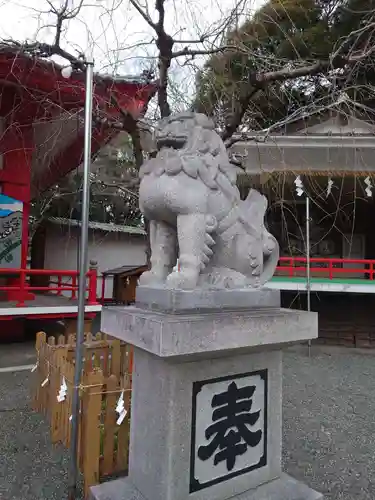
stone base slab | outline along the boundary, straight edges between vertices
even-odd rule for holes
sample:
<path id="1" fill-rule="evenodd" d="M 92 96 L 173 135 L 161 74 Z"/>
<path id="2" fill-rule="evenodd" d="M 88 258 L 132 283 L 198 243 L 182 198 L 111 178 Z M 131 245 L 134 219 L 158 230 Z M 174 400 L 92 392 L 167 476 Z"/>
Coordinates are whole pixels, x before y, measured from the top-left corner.
<path id="1" fill-rule="evenodd" d="M 323 500 L 323 495 L 285 474 L 282 474 L 280 478 L 270 482 L 231 498 L 231 500 Z M 124 478 L 108 482 L 91 488 L 89 496 L 89 500 L 154 500 L 150 498 L 147 499 L 133 486 L 128 478 Z"/>
<path id="2" fill-rule="evenodd" d="M 220 310 L 271 308 L 278 308 L 280 305 L 280 291 L 265 288 L 257 289 L 227 289 L 217 290 L 203 289 L 187 290 L 169 289 L 165 287 L 161 287 L 138 286 L 136 290 L 136 307 L 157 311 L 176 313 Z"/>
<path id="3" fill-rule="evenodd" d="M 278 308 L 267 308 L 225 311 L 203 312 L 177 314 L 151 311 L 132 306 L 124 307 L 104 307 L 101 316 L 101 331 L 110 335 L 163 358 L 169 358 L 181 356 L 200 356 L 211 357 L 215 353 L 225 354 L 234 350 L 242 350 L 246 352 L 256 349 L 274 349 L 287 344 L 309 340 L 317 337 L 318 328 L 317 313 Z"/>

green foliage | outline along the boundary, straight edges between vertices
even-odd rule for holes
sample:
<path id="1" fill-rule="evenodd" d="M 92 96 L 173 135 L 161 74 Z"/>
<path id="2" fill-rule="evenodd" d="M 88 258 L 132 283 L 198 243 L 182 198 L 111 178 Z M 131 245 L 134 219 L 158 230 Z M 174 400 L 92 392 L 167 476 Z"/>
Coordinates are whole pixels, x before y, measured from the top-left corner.
<path id="1" fill-rule="evenodd" d="M 367 29 L 375 19 L 375 0 L 270 0 L 236 30 L 228 34 L 225 44 L 238 47 L 238 50 L 225 51 L 210 58 L 197 78 L 197 96 L 194 104 L 197 109 L 213 116 L 220 126 L 234 110 L 238 101 L 249 89 L 253 73 L 270 72 L 287 67 L 291 68 L 312 63 L 318 60 L 327 60 L 337 51 L 342 56 L 357 54 L 375 45 L 374 29 Z M 301 78 L 287 83 L 274 83 L 255 95 L 245 116 L 245 124 L 254 129 L 264 128 L 306 105 L 332 97 L 334 90 L 345 89 L 352 98 L 371 105 L 373 100 L 372 86 L 375 82 L 375 73 L 371 55 L 368 58 L 354 66 L 350 74 L 342 78 L 332 74 Z"/>

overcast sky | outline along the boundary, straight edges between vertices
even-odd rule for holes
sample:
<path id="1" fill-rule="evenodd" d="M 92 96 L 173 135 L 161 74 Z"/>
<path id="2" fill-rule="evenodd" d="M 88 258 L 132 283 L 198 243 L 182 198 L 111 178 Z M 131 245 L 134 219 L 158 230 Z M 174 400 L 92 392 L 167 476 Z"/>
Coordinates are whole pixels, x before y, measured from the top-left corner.
<path id="1" fill-rule="evenodd" d="M 134 8 L 129 4 L 129 0 L 84 0 L 84 5 L 78 17 L 67 24 L 63 37 L 63 46 L 72 52 L 76 50 L 82 52 L 93 46 L 96 71 L 123 74 L 138 74 L 145 68 L 149 68 L 155 61 L 152 56 L 155 55 L 156 49 L 153 39 L 153 31 Z M 187 40 L 195 39 L 222 23 L 239 0 L 165 0 L 166 16 L 165 26 L 168 32 L 176 38 Z M 4 39 L 52 41 L 54 32 L 54 17 L 47 13 L 50 9 L 48 0 L 0 0 L 0 37 Z M 189 67 L 181 67 L 185 60 L 176 61 L 172 69 L 172 76 L 182 94 L 189 93 L 194 84 L 194 70 Z M 242 0 L 248 15 L 261 5 L 265 0 Z M 155 19 L 154 0 L 142 0 L 140 4 L 147 5 L 151 16 Z M 193 62 L 200 67 L 205 59 L 201 57 Z M 52 0 L 53 5 L 57 7 L 65 0 Z M 77 6 L 80 0 L 69 0 L 72 6 Z M 190 48 L 203 48 L 193 44 Z"/>

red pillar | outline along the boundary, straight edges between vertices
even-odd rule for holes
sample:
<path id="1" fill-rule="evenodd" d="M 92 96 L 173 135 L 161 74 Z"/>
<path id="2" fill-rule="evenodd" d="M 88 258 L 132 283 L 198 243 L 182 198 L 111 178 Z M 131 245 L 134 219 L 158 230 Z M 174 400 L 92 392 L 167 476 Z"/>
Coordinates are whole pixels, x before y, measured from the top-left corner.
<path id="1" fill-rule="evenodd" d="M 8 132 L 7 137 L 9 140 L 9 148 L 6 143 L 3 146 L 3 168 L 1 173 L 2 189 L 3 194 L 14 198 L 23 202 L 23 218 L 21 248 L 21 269 L 26 269 L 27 267 L 29 224 L 31 188 L 31 167 L 33 147 L 33 136 L 31 127 L 16 127 L 12 133 Z M 23 273 L 12 279 L 10 285 L 21 287 L 17 290 L 8 292 L 8 300 L 17 300 L 19 305 L 23 305 L 25 300 L 31 300 L 35 298 L 33 294 L 28 293 L 24 290 L 26 275 Z"/>
<path id="2" fill-rule="evenodd" d="M 21 253 L 21 268 L 26 270 L 27 266 L 29 236 L 29 228 L 30 206 L 30 202 L 24 202 L 23 207 L 23 215 L 22 219 L 23 223 L 22 228 L 22 232 Z"/>

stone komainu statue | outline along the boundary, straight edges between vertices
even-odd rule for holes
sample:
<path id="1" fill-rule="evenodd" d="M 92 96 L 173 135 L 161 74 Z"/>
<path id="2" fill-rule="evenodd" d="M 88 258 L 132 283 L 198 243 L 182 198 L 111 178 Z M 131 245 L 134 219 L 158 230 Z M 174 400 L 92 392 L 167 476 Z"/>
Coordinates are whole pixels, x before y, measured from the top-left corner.
<path id="1" fill-rule="evenodd" d="M 160 121 L 156 134 L 157 156 L 145 162 L 140 171 L 140 210 L 150 222 L 151 256 L 152 269 L 142 275 L 140 283 L 144 285 L 165 285 L 170 288 L 191 289 L 198 287 L 215 287 L 226 288 L 259 287 L 272 277 L 279 258 L 279 249 L 277 241 L 265 228 L 264 219 L 267 206 L 266 198 L 255 190 L 251 189 L 246 200 L 242 201 L 236 185 L 236 169 L 229 161 L 225 146 L 219 135 L 215 132 L 213 122 L 203 114 L 182 113 Z M 180 271 L 173 271 L 179 254 Z"/>

